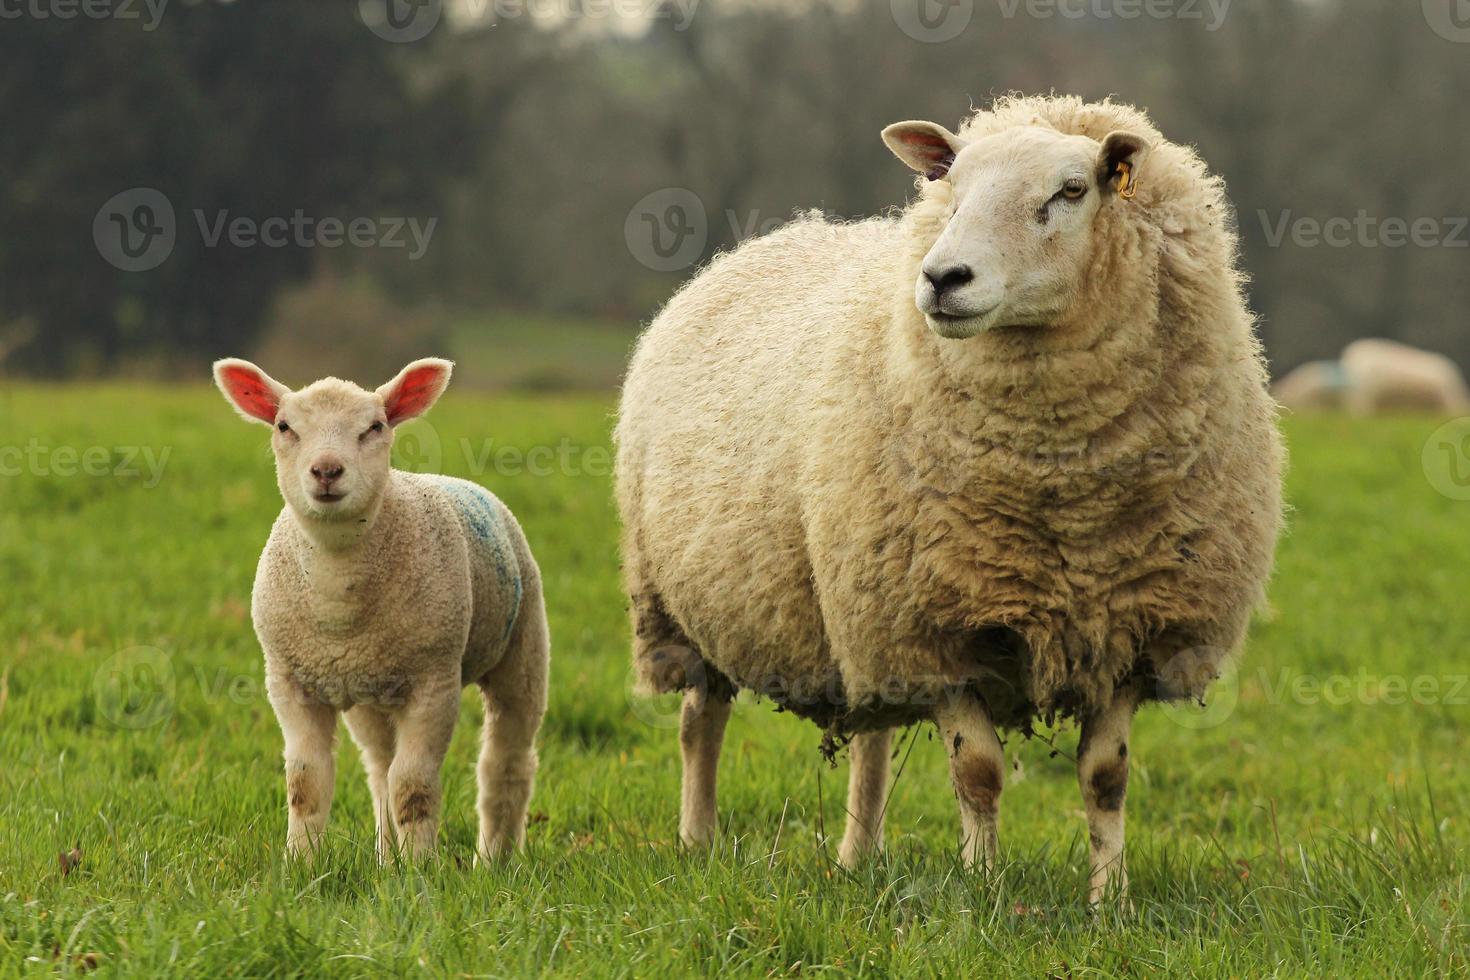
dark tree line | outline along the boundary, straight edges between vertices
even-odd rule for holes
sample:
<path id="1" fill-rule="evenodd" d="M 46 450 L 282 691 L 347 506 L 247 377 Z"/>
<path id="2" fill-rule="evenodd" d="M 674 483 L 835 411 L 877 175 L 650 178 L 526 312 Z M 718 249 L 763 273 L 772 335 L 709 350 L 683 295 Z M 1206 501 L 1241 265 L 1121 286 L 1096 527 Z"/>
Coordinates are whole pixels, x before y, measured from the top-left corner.
<path id="1" fill-rule="evenodd" d="M 1470 214 L 1462 100 L 1470 88 L 1470 46 L 1437 33 L 1420 4 L 1381 0 L 1233 0 L 1222 18 L 1065 16 L 1046 6 L 974 0 L 959 36 L 932 44 L 904 32 L 889 0 L 781 5 L 714 0 L 663 10 L 640 32 L 567 1 L 561 17 L 537 23 L 523 15 L 449 20 L 418 43 L 388 44 L 363 25 L 355 0 L 242 0 L 174 5 L 151 32 L 132 22 L 30 19 L 0 23 L 0 318 L 0 335 L 24 322 L 35 331 L 11 362 L 43 374 L 105 369 L 129 350 L 248 350 L 275 295 L 327 264 L 371 275 L 403 302 L 434 300 L 452 307 L 532 309 L 624 318 L 646 317 L 701 260 L 809 206 L 846 216 L 874 214 L 905 200 L 911 181 L 876 138 L 885 123 L 922 116 L 953 126 L 969 108 L 1008 90 L 1056 90 L 1141 103 L 1173 139 L 1194 144 L 1229 181 L 1267 346 L 1278 369 L 1335 352 L 1357 335 L 1392 336 L 1470 361 L 1470 236 L 1454 220 Z M 210 248 L 194 227 L 194 213 L 438 218 L 432 245 L 420 261 L 388 248 Z M 156 188 L 176 204 L 180 229 L 169 260 L 147 273 L 114 269 L 93 243 L 93 217 L 110 196 L 137 186 Z M 636 203 L 674 187 L 698 200 L 699 247 L 674 270 L 653 268 L 627 230 Z M 1384 222 L 1434 220 L 1437 231 L 1400 246 Z M 1314 240 L 1311 231 L 1334 219 L 1353 223 L 1346 239 Z"/>

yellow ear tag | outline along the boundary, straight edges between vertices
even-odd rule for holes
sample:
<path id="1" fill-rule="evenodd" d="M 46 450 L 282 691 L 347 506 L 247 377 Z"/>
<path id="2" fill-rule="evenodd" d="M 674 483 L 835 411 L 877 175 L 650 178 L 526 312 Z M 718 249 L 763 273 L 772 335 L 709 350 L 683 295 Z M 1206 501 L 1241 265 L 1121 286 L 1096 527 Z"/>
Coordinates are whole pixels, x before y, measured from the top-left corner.
<path id="1" fill-rule="evenodd" d="M 1121 161 L 1118 165 L 1121 176 L 1119 190 L 1120 197 L 1125 200 L 1133 200 L 1136 195 L 1136 185 L 1132 178 L 1132 169 L 1131 164 Z"/>

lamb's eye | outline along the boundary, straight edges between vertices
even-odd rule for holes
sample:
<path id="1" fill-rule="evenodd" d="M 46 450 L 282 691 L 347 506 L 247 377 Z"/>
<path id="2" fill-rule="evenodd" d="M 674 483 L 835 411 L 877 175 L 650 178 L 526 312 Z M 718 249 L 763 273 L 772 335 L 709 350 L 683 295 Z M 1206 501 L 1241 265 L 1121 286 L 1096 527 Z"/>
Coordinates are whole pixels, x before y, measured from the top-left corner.
<path id="1" fill-rule="evenodd" d="M 1065 182 L 1060 195 L 1069 200 L 1079 200 L 1087 194 L 1088 186 L 1086 182 L 1076 177 Z"/>
<path id="2" fill-rule="evenodd" d="M 291 431 L 289 424 L 283 420 L 277 423 L 276 427 L 281 433 L 286 433 Z"/>
<path id="3" fill-rule="evenodd" d="M 368 435 L 382 432 L 384 429 L 384 423 L 380 420 L 375 420 L 369 427 L 367 431 L 363 433 L 361 438 L 366 439 Z"/>

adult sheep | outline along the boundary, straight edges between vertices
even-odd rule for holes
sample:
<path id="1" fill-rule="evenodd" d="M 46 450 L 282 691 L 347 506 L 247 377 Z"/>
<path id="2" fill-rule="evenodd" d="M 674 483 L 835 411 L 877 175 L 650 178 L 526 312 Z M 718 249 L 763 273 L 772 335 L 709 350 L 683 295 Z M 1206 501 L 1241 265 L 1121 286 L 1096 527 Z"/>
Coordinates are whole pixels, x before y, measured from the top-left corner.
<path id="1" fill-rule="evenodd" d="M 1349 411 L 1360 416 L 1405 412 L 1420 412 L 1448 416 L 1470 411 L 1470 390 L 1457 364 L 1446 356 L 1390 340 L 1371 338 L 1354 341 L 1343 350 L 1341 362 L 1347 385 L 1346 404 Z"/>
<path id="2" fill-rule="evenodd" d="M 617 431 L 617 474 L 637 670 L 646 689 L 686 691 L 680 733 L 684 764 L 681 839 L 704 844 L 716 833 L 715 774 L 732 692 L 752 688 L 852 742 L 847 828 L 839 856 L 849 866 L 880 845 L 892 728 L 930 719 L 941 729 L 961 810 L 965 862 L 991 864 L 1004 765 L 997 728 L 1027 730 L 1035 718 L 1080 720 L 1078 770 L 1091 837 L 1091 899 L 1126 887 L 1122 855 L 1129 730 L 1136 706 L 1151 699 L 1197 697 L 1242 639 L 1268 579 L 1281 520 L 1282 451 L 1263 362 L 1244 300 L 1222 185 L 1190 149 L 1166 142 L 1138 109 L 1065 97 L 1009 98 L 971 116 L 957 135 L 933 123 L 902 122 L 883 131 L 884 142 L 924 179 L 917 199 L 898 216 L 844 224 L 809 216 L 716 260 L 673 298 L 640 340 L 626 381 Z"/>

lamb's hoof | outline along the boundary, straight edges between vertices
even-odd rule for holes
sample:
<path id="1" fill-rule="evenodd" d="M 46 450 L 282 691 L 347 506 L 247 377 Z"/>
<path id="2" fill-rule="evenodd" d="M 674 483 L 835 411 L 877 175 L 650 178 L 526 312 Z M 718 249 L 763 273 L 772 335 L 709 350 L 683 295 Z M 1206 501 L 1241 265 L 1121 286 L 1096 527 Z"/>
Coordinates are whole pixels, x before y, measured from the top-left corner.
<path id="1" fill-rule="evenodd" d="M 682 828 L 680 834 L 680 840 L 684 848 L 693 851 L 708 851 L 714 844 L 717 836 L 715 827 Z"/>
<path id="2" fill-rule="evenodd" d="M 1136 909 L 1131 899 L 1127 894 L 1117 895 L 1104 895 L 1094 892 L 1089 897 L 1088 910 L 1095 916 L 1099 916 L 1110 911 L 1121 917 L 1128 918 L 1136 917 Z"/>

